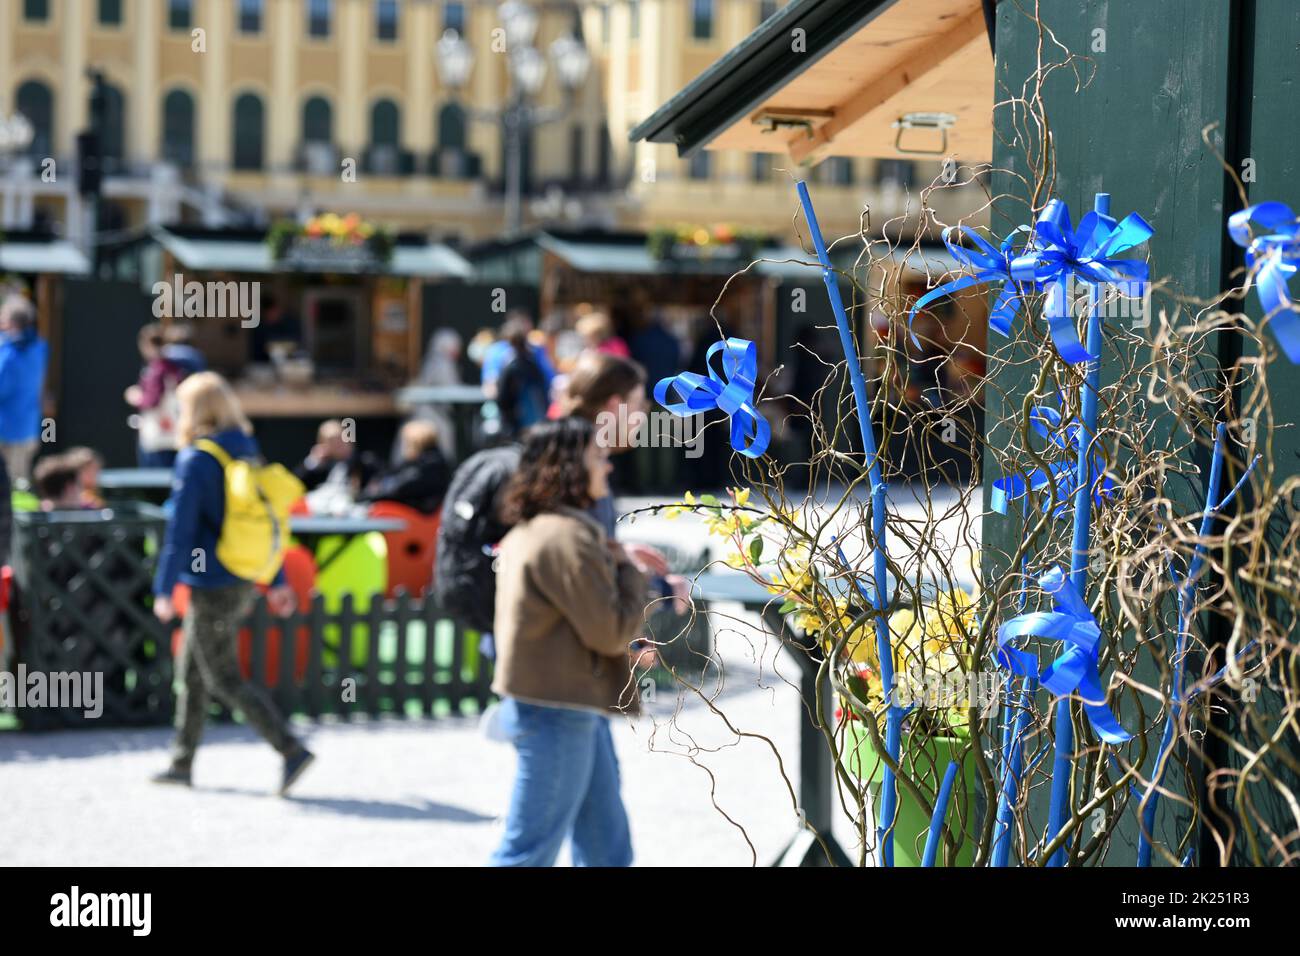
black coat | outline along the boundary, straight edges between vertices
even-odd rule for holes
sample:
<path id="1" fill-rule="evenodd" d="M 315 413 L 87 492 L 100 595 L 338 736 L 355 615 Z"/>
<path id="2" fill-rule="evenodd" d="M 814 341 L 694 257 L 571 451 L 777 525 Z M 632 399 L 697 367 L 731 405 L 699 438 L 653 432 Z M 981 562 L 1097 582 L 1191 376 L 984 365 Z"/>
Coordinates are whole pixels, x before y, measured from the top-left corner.
<path id="1" fill-rule="evenodd" d="M 430 449 L 414 460 L 402 463 L 392 470 L 371 481 L 365 488 L 359 500 L 371 502 L 378 501 L 390 501 L 406 505 L 429 515 L 435 514 L 441 506 L 451 480 L 451 471 L 443 455 L 437 449 Z"/>

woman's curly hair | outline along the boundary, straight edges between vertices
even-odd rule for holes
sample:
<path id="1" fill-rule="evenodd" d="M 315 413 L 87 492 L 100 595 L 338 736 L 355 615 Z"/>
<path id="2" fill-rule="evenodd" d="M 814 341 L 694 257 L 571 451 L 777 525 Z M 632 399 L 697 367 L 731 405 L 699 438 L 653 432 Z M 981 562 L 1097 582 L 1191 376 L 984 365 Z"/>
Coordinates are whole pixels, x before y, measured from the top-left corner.
<path id="1" fill-rule="evenodd" d="M 589 476 L 583 456 L 594 437 L 594 426 L 584 419 L 573 416 L 537 424 L 525 433 L 519 469 L 506 487 L 501 510 L 503 519 L 510 523 L 526 520 L 542 513 L 555 511 L 564 506 L 586 510 L 592 503 L 589 493 Z"/>

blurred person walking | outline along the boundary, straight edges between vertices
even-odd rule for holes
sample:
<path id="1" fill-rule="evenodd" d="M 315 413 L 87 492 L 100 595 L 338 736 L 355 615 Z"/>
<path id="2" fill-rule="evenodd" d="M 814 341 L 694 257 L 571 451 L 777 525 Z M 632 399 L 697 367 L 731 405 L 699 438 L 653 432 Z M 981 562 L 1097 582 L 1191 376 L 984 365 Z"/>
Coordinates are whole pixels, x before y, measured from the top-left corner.
<path id="1" fill-rule="evenodd" d="M 483 633 L 482 651 L 490 658 L 494 654 L 492 638 L 496 576 L 493 570 L 496 548 L 511 526 L 503 511 L 503 490 L 520 467 L 521 445 L 510 444 L 477 452 L 457 468 L 445 500 L 436 553 L 435 589 L 439 605 L 467 626 Z M 581 356 L 568 380 L 566 393 L 560 405 L 562 416 L 575 416 L 595 425 L 601 443 L 612 453 L 620 451 L 631 438 L 631 429 L 646 408 L 645 375 L 632 361 L 594 352 Z M 666 558 L 659 550 L 647 544 L 629 543 L 625 551 L 641 571 L 650 577 L 654 594 L 676 596 L 679 608 L 685 604 L 690 584 L 679 575 L 670 574 Z M 611 541 L 615 537 L 617 517 L 612 494 L 607 490 L 588 505 L 589 513 Z"/>
<path id="2" fill-rule="evenodd" d="M 502 423 L 501 437 L 517 436 L 525 429 L 545 419 L 549 403 L 549 391 L 554 375 L 547 372 L 538 359 L 535 351 L 528 339 L 529 327 L 521 321 L 513 321 L 502 331 L 511 349 L 511 355 L 502 367 L 495 381 L 495 400 Z"/>
<path id="3" fill-rule="evenodd" d="M 505 517 L 515 525 L 501 542 L 495 612 L 499 656 L 492 689 L 502 697 L 499 726 L 517 750 L 518 764 L 503 840 L 490 860 L 494 866 L 551 866 L 566 838 L 571 840 L 573 860 L 577 866 L 629 866 L 633 860 L 630 829 L 621 796 L 618 765 L 609 728 L 610 713 L 636 713 L 639 707 L 630 648 L 643 623 L 647 582 L 625 552 L 587 512 L 593 502 L 608 497 L 608 450 L 595 440 L 595 428 L 583 419 L 571 417 L 538 425 L 525 438 L 520 467 L 505 491 Z"/>
<path id="4" fill-rule="evenodd" d="M 237 575 L 224 564 L 218 548 L 227 541 L 228 514 L 227 471 L 237 461 L 258 461 L 261 455 L 250 425 L 228 383 L 214 372 L 201 372 L 186 379 L 178 390 L 180 416 L 177 431 L 181 449 L 177 457 L 172 490 L 174 509 L 168 524 L 154 584 L 154 614 L 165 623 L 176 616 L 171 594 L 179 582 L 191 588 L 190 606 L 184 621 L 184 639 L 177 669 L 181 684 L 176 705 L 176 732 L 170 768 L 153 778 L 158 783 L 190 785 L 193 760 L 204 730 L 211 695 L 235 711 L 285 758 L 279 793 L 284 796 L 314 757 L 291 733 L 287 723 L 262 688 L 242 680 L 237 659 L 237 633 L 242 620 L 252 608 L 257 593 L 254 580 Z M 283 567 L 277 567 L 266 599 L 273 615 L 287 615 L 297 603 L 293 592 L 285 583 Z M 301 493 L 301 484 L 280 470 L 293 486 L 283 498 Z M 259 483 L 258 494 L 265 502 L 269 497 Z M 283 553 L 272 553 L 277 566 Z"/>
<path id="5" fill-rule="evenodd" d="M 578 319 L 576 323 L 576 329 L 582 339 L 587 350 L 622 358 L 629 358 L 631 353 L 627 342 L 616 333 L 610 316 L 604 312 L 591 312 Z"/>
<path id="6" fill-rule="evenodd" d="M 19 294 L 11 293 L 0 303 L 0 455 L 4 458 L 11 481 L 17 485 L 30 479 L 32 460 L 37 450 L 42 418 L 42 399 L 49 354 L 48 345 L 37 333 L 35 309 L 30 301 Z"/>
<path id="7" fill-rule="evenodd" d="M 144 364 L 136 384 L 129 386 L 124 393 L 124 400 L 137 411 L 136 420 L 139 466 L 143 468 L 170 468 L 174 462 L 177 450 L 176 425 L 179 412 L 176 396 L 177 387 L 191 372 L 190 368 L 164 355 L 169 340 L 161 324 L 149 323 L 138 332 L 137 346 Z"/>

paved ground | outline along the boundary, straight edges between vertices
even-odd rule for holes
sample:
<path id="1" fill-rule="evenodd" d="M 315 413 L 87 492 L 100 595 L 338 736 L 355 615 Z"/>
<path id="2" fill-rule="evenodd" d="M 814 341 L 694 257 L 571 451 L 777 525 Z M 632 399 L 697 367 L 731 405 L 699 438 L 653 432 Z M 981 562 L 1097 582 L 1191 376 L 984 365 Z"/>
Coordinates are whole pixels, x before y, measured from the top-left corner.
<path id="1" fill-rule="evenodd" d="M 270 795 L 279 773 L 278 756 L 241 726 L 213 727 L 198 758 L 194 791 L 156 787 L 146 777 L 165 765 L 169 730 L 59 732 L 42 735 L 0 733 L 0 865 L 190 864 L 476 865 L 485 861 L 498 838 L 513 773 L 513 749 L 483 739 L 473 721 L 452 718 L 435 721 L 389 720 L 352 725 L 302 724 L 318 760 L 287 801 Z M 716 640 L 727 671 L 711 701 L 733 729 L 699 697 L 663 694 L 637 723 L 617 720 L 614 726 L 639 865 L 760 865 L 773 859 L 797 826 L 791 791 L 798 778 L 797 718 L 796 665 L 738 609 L 718 608 Z M 688 515 L 675 522 L 641 518 L 626 537 L 698 546 L 706 537 Z M 835 830 L 845 848 L 853 846 L 850 824 L 844 819 Z M 623 502 L 624 510 L 644 502 Z"/>
<path id="2" fill-rule="evenodd" d="M 167 729 L 0 734 L 0 865 L 192 864 L 333 865 L 481 864 L 496 843 L 513 773 L 513 750 L 482 738 L 473 721 L 454 718 L 434 721 L 387 720 L 357 725 L 301 725 L 319 759 L 287 801 L 269 795 L 279 770 L 277 755 L 241 726 L 212 727 L 200 753 L 193 792 L 150 785 L 145 778 L 166 764 Z M 652 715 L 634 723 L 614 722 L 639 865 L 746 865 L 774 857 L 796 824 L 790 800 L 771 750 L 759 740 L 738 740 L 704 704 L 683 702 L 672 727 L 665 724 L 677 701 L 659 696 Z M 777 677 L 737 663 L 717 701 L 737 730 L 769 736 L 787 760 L 787 773 L 797 779 L 796 694 Z M 731 656 L 744 658 L 743 642 L 733 636 Z M 713 801 L 735 821 L 735 826 L 711 805 Z"/>

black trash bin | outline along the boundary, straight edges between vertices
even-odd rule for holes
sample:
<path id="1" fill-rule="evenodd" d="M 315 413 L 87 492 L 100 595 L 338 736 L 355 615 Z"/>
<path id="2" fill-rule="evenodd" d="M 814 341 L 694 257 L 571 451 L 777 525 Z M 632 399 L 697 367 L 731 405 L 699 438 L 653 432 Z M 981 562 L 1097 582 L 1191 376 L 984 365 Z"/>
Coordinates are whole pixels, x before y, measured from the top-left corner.
<path id="1" fill-rule="evenodd" d="M 15 711 L 23 729 L 47 729 L 59 727 L 166 724 L 173 713 L 172 668 L 168 628 L 152 616 L 152 580 L 166 524 L 163 510 L 148 504 L 124 503 L 100 510 L 19 513 L 14 516 L 14 593 L 10 614 L 15 636 L 6 667 L 13 675 L 43 673 L 52 688 L 55 675 L 89 675 L 96 684 L 102 679 L 101 714 L 88 718 L 85 707 L 26 706 Z"/>

